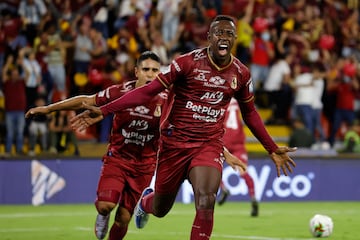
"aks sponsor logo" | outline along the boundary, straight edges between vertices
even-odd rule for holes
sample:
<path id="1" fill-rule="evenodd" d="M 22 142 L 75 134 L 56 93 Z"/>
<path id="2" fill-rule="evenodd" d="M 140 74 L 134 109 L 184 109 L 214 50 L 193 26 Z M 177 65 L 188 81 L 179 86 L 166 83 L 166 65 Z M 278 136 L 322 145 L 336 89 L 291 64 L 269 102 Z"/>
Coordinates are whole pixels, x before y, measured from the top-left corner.
<path id="1" fill-rule="evenodd" d="M 51 170 L 40 162 L 34 159 L 31 164 L 31 173 L 32 195 L 32 205 L 37 206 L 43 204 L 57 193 L 64 189 L 66 185 L 64 178 L 60 177 L 58 174 Z"/>
<path id="2" fill-rule="evenodd" d="M 207 92 L 199 99 L 207 101 L 210 104 L 217 104 L 222 101 L 224 97 L 224 93 L 220 91 L 216 91 L 218 92 Z"/>
<path id="3" fill-rule="evenodd" d="M 136 119 L 132 120 L 128 126 L 130 128 L 132 128 L 138 130 L 138 131 L 143 130 L 147 130 L 149 127 L 148 121 L 144 120 L 134 120 Z"/>

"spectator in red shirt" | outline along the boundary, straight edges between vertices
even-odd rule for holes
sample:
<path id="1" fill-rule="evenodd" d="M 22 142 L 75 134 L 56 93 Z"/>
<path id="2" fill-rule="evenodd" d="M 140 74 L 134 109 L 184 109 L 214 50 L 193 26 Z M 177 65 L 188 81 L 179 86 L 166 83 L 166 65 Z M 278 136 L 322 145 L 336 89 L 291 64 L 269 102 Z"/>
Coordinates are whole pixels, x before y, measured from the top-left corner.
<path id="1" fill-rule="evenodd" d="M 353 75 L 344 71 L 347 63 L 345 61 L 342 70 L 342 74 L 340 74 L 339 78 L 333 82 L 329 83 L 331 84 L 328 88 L 329 91 L 335 93 L 336 97 L 336 102 L 333 120 L 329 137 L 328 141 L 333 148 L 335 143 L 337 133 L 340 128 L 342 123 L 345 122 L 348 126 L 352 125 L 356 117 L 355 112 L 355 106 L 354 106 L 357 90 L 358 92 L 360 88 L 358 80 L 355 75 Z M 338 61 L 344 61 L 342 58 Z"/>
<path id="2" fill-rule="evenodd" d="M 3 10 L 2 12 L 3 16 L 3 31 L 5 34 L 7 44 L 12 52 L 16 52 L 16 50 L 25 47 L 28 43 L 27 38 L 26 40 L 25 36 L 20 33 L 20 29 L 22 29 L 22 25 L 21 18 L 7 10 Z"/>
<path id="3" fill-rule="evenodd" d="M 23 150 L 24 138 L 24 134 L 25 122 L 24 115 L 26 108 L 26 96 L 25 83 L 24 78 L 21 77 L 20 72 L 21 66 L 15 63 L 13 55 L 9 55 L 4 66 L 2 74 L 3 86 L 5 101 L 6 128 L 7 132 L 6 137 L 5 151 L 5 155 L 8 156 L 12 154 L 12 147 L 15 142 L 16 148 L 16 152 L 21 154 Z"/>
<path id="4" fill-rule="evenodd" d="M 252 47 L 251 48 L 251 62 L 250 69 L 254 87 L 256 90 L 261 89 L 266 79 L 270 69 L 270 65 L 275 55 L 274 46 L 271 39 L 271 34 L 270 30 L 266 27 L 258 29 L 254 26 L 255 33 Z"/>

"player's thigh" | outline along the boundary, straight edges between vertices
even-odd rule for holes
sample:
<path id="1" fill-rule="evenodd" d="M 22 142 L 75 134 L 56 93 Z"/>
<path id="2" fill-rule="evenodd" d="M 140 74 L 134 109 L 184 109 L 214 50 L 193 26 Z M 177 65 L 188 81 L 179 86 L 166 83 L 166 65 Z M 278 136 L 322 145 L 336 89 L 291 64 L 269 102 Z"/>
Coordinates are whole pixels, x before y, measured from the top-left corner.
<path id="1" fill-rule="evenodd" d="M 186 178 L 188 173 L 188 168 L 190 164 L 192 156 L 191 155 L 191 151 L 188 149 L 177 149 L 162 147 L 159 153 L 158 163 L 156 171 L 155 190 L 156 194 L 163 195 L 172 195 L 177 193 L 181 185 Z"/>
<path id="2" fill-rule="evenodd" d="M 194 157 L 191 162 L 189 174 L 189 180 L 192 185 L 194 193 L 195 198 L 196 206 L 202 205 L 211 206 L 215 201 L 215 197 L 219 187 L 221 181 L 222 175 L 222 169 L 224 160 L 223 153 L 223 147 L 221 143 L 214 141 L 215 142 L 210 142 L 200 149 L 198 149 L 198 153 Z M 204 205 L 201 201 L 205 201 Z"/>
<path id="3" fill-rule="evenodd" d="M 97 201 L 101 201 L 108 202 L 118 203 L 120 195 L 123 191 L 125 187 L 126 179 L 126 171 L 121 168 L 120 160 L 108 156 L 104 157 L 97 189 Z"/>
<path id="4" fill-rule="evenodd" d="M 189 180 L 192 185 L 195 194 L 199 193 L 200 194 L 216 193 L 218 191 L 219 185 L 221 181 L 222 175 L 220 171 L 216 168 L 209 166 L 196 166 L 191 169 L 190 172 L 189 176 Z"/>
<path id="5" fill-rule="evenodd" d="M 140 198 L 143 190 L 150 185 L 153 174 L 143 174 L 134 176 L 130 174 L 126 176 L 126 186 L 121 193 L 120 197 L 119 206 L 120 206 L 128 210 L 128 212 L 132 215 L 137 202 Z"/>
<path id="6" fill-rule="evenodd" d="M 167 214 L 171 208 L 176 198 L 178 192 L 183 182 L 186 178 L 188 174 L 188 168 L 191 161 L 191 151 L 188 149 L 172 149 L 162 147 L 159 153 L 158 163 L 156 171 L 155 189 L 154 202 L 154 215 L 161 217 Z"/>

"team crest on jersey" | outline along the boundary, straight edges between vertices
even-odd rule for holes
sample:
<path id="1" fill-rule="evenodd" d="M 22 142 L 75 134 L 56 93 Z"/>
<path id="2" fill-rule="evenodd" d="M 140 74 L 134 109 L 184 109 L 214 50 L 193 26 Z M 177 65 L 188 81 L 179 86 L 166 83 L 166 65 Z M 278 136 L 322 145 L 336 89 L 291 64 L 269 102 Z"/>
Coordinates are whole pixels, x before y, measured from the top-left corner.
<path id="1" fill-rule="evenodd" d="M 231 83 L 231 87 L 232 89 L 236 89 L 237 87 L 237 79 L 235 75 L 232 79 Z"/>
<path id="2" fill-rule="evenodd" d="M 162 105 L 158 104 L 157 105 L 154 112 L 154 116 L 156 117 L 160 117 L 161 115 L 161 106 Z"/>

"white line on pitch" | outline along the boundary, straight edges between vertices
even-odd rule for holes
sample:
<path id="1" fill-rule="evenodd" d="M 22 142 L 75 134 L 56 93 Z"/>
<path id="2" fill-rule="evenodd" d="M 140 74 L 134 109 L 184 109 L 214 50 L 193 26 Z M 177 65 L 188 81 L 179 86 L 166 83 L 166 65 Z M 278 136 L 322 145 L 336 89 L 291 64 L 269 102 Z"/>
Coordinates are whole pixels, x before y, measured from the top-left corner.
<path id="1" fill-rule="evenodd" d="M 34 212 L 30 213 L 16 213 L 0 214 L 0 219 L 3 218 L 26 218 L 43 217 L 47 217 L 51 216 L 58 217 L 80 216 L 89 216 L 96 215 L 95 210 L 93 213 L 87 212 L 57 212 L 49 213 L 51 212 L 45 213 L 38 213 Z"/>
<path id="2" fill-rule="evenodd" d="M 229 235 L 219 234 L 213 233 L 212 236 L 213 238 L 230 239 L 254 240 L 310 240 L 313 238 L 280 238 L 261 236 L 249 236 Z M 12 233 L 21 232 L 48 232 L 63 231 L 63 229 L 61 228 L 15 228 L 13 229 L 0 229 L 0 233 L 9 233 L 14 232 Z M 189 233 L 181 232 L 166 232 L 161 234 L 172 236 L 187 236 L 188 234 Z M 79 226 L 80 227 L 75 227 L 75 230 L 82 231 L 92 231 L 92 228 Z M 143 233 L 139 233 L 139 231 L 129 230 L 128 233 L 133 234 L 137 234 L 141 235 Z M 157 232 L 148 232 L 147 230 L 146 235 L 159 235 L 159 233 Z"/>
<path id="3" fill-rule="evenodd" d="M 58 228 L 12 228 L 10 229 L 0 229 L 0 233 L 8 233 L 15 232 L 13 233 L 20 232 L 48 232 L 61 231 L 64 229 Z"/>
<path id="4" fill-rule="evenodd" d="M 233 239 L 252 240 L 311 240 L 314 238 L 289 238 L 283 237 L 279 238 L 275 237 L 257 236 L 249 236 L 233 235 L 221 234 L 213 233 L 212 236 L 213 238 L 228 239 Z M 161 233 L 161 234 L 173 236 L 187 236 L 188 234 L 189 233 L 179 232 L 163 232 L 165 233 Z M 149 232 L 147 230 L 145 235 L 159 235 L 159 233 L 157 232 Z M 142 234 L 137 231 L 129 230 L 128 233 L 141 235 Z"/>
<path id="5" fill-rule="evenodd" d="M 38 217 L 38 218 L 51 216 L 56 217 L 80 216 L 95 216 L 97 211 L 93 210 L 95 211 L 77 212 L 47 212 L 41 213 L 37 212 L 21 213 L 14 213 L 0 214 L 0 219 L 21 218 L 31 218 Z M 359 213 L 359 211 L 355 210 L 342 211 L 338 211 L 334 210 L 336 211 L 326 211 L 334 215 L 336 214 L 347 215 L 354 215 Z M 183 216 L 186 215 L 190 215 L 194 213 L 194 211 L 176 211 L 176 210 L 169 213 L 169 217 L 171 215 L 179 215 Z M 232 211 L 224 211 L 222 212 L 217 212 L 214 214 L 219 215 L 232 215 L 235 213 Z M 264 216 L 272 215 L 276 213 L 276 211 L 263 211 L 262 214 Z M 237 211 L 236 213 L 237 215 L 246 214 L 249 212 L 245 211 Z M 296 211 L 288 214 L 295 214 L 301 213 Z"/>

